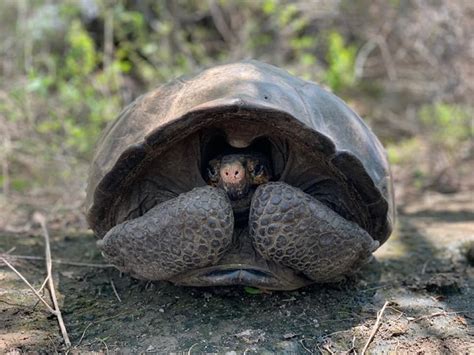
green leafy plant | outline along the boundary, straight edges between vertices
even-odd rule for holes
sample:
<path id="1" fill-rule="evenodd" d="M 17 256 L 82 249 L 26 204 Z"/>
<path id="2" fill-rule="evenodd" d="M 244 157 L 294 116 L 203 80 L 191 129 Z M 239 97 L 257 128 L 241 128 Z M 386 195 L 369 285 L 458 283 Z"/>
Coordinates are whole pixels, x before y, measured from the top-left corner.
<path id="1" fill-rule="evenodd" d="M 337 32 L 333 31 L 328 34 L 327 41 L 328 48 L 326 58 L 328 65 L 327 70 L 324 76 L 325 81 L 333 90 L 337 92 L 351 86 L 355 83 L 354 67 L 356 52 L 355 46 L 346 44 L 342 35 Z"/>
<path id="2" fill-rule="evenodd" d="M 428 105 L 424 105 L 419 111 L 419 115 L 422 125 L 424 134 L 431 136 L 435 144 L 440 144 L 445 148 L 451 150 L 456 149 L 460 142 L 473 138 L 473 123 L 472 119 L 473 115 L 472 109 L 465 106 L 440 102 Z"/>

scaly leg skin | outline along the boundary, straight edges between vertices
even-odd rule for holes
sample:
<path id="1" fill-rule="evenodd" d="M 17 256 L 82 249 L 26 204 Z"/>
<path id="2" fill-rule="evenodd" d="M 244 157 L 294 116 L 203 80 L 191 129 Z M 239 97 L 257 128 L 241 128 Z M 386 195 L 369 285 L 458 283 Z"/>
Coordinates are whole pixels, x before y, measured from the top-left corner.
<path id="1" fill-rule="evenodd" d="M 180 273 L 190 270 L 215 264 L 231 245 L 233 232 L 234 219 L 231 204 L 225 192 L 213 187 L 206 186 L 197 188 L 156 206 L 140 217 L 120 224 L 111 229 L 98 244 L 106 259 L 120 270 L 129 273 L 136 278 L 152 280 L 166 280 Z"/>
<path id="2" fill-rule="evenodd" d="M 253 197 L 249 218 L 250 234 L 256 249 L 263 257 L 301 272 L 310 279 L 316 282 L 333 282 L 342 279 L 345 274 L 351 273 L 371 257 L 371 253 L 378 247 L 379 243 L 373 240 L 370 235 L 356 224 L 347 220 L 311 196 L 299 189 L 281 182 L 274 182 L 259 186 Z"/>

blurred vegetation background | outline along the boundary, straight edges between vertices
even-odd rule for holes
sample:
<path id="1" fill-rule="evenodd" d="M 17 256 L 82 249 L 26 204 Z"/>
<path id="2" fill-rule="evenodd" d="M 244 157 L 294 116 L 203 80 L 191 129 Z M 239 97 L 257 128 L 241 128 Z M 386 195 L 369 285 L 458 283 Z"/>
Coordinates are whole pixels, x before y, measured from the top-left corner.
<path id="1" fill-rule="evenodd" d="M 463 190 L 472 192 L 474 183 L 473 169 L 474 25 L 474 2 L 467 0 L 295 0 L 185 0 L 2 0 L 0 4 L 0 155 L 1 171 L 0 228 L 14 231 L 24 227 L 34 209 L 58 216 L 59 227 L 78 226 L 85 229 L 82 207 L 88 167 L 96 140 L 107 123 L 115 118 L 122 108 L 140 94 L 175 77 L 217 64 L 252 58 L 279 66 L 298 76 L 321 83 L 347 101 L 369 124 L 385 145 L 392 164 L 398 200 L 402 203 L 429 189 L 447 193 Z"/>

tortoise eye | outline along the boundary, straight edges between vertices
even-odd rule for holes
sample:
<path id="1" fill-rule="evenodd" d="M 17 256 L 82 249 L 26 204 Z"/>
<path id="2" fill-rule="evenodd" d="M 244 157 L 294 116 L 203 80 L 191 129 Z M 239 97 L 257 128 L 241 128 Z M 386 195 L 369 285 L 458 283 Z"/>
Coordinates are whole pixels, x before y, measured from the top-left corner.
<path id="1" fill-rule="evenodd" d="M 213 166 L 209 166 L 207 169 L 207 173 L 208 177 L 212 180 L 216 180 L 217 176 L 217 172 L 215 168 Z"/>
<path id="2" fill-rule="evenodd" d="M 264 172 L 264 168 L 262 164 L 256 164 L 254 168 L 254 172 L 253 170 L 254 175 L 259 175 L 263 173 Z"/>

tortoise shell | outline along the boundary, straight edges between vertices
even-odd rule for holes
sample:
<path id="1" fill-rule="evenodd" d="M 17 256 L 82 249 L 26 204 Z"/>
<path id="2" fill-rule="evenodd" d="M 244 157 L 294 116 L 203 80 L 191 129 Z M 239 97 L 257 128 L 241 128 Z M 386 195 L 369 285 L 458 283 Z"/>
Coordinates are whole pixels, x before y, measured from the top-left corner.
<path id="1" fill-rule="evenodd" d="M 98 237 L 102 237 L 115 225 L 142 215 L 155 206 L 193 188 L 207 185 L 202 173 L 203 165 L 224 147 L 241 148 L 255 146 L 267 152 L 273 159 L 275 179 L 297 187 L 317 198 L 345 218 L 356 223 L 382 244 L 390 235 L 394 219 L 394 200 L 390 171 L 385 152 L 379 140 L 358 115 L 336 96 L 314 83 L 297 78 L 274 66 L 251 60 L 210 68 L 195 75 L 178 79 L 159 87 L 140 97 L 124 109 L 117 119 L 107 127 L 97 146 L 88 181 L 86 205 L 88 222 Z"/>

